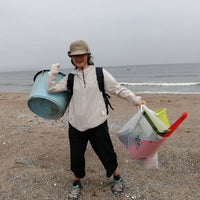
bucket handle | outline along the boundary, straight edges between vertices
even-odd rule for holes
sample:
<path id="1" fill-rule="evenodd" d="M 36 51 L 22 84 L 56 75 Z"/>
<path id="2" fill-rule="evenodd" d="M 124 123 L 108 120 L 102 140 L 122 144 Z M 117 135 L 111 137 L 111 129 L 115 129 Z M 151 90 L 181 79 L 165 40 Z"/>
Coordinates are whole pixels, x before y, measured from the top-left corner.
<path id="1" fill-rule="evenodd" d="M 42 70 L 40 71 L 39 71 L 34 75 L 33 82 L 35 82 L 36 78 L 40 73 L 44 74 L 45 71 L 50 71 L 48 70 Z"/>

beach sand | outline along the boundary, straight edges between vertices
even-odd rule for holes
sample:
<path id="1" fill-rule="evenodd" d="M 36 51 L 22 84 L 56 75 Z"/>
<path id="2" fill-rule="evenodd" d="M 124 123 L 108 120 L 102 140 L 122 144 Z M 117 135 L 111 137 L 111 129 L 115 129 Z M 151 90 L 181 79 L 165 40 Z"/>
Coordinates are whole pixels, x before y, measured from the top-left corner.
<path id="1" fill-rule="evenodd" d="M 171 125 L 174 122 L 187 110 L 188 116 L 180 126 L 167 140 L 160 148 L 158 152 L 159 162 L 159 169 L 147 169 L 143 168 L 130 158 L 126 149 L 119 140 L 116 134 L 119 129 L 136 113 L 137 109 L 129 103 L 119 98 L 112 96 L 111 101 L 115 110 L 110 112 L 109 120 L 110 132 L 114 147 L 118 157 L 120 172 L 123 179 L 125 188 L 123 193 L 119 195 L 113 195 L 110 189 L 112 179 L 105 178 L 105 170 L 89 144 L 86 153 L 86 177 L 82 179 L 83 189 L 80 199 L 84 200 L 95 199 L 100 199 L 104 200 L 115 199 L 168 200 L 195 200 L 200 199 L 200 144 L 199 146 L 200 136 L 199 132 L 200 124 L 200 95 L 146 94 L 142 94 L 143 99 L 146 100 L 149 108 L 155 110 L 162 108 L 167 108 L 167 114 Z M 65 114 L 60 120 L 46 120 L 38 117 L 30 111 L 27 105 L 28 93 L 0 93 L 0 153 L 0 200 L 43 200 L 47 199 L 52 200 L 62 200 L 67 199 L 67 195 L 71 189 L 72 184 L 69 157 L 68 126 L 67 120 Z"/>

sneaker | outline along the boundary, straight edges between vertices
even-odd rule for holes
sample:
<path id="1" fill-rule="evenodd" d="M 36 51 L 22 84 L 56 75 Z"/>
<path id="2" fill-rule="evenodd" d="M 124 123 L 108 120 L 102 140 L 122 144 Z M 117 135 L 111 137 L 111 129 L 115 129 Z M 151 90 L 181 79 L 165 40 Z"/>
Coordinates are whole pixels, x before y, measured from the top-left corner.
<path id="1" fill-rule="evenodd" d="M 75 185 L 77 186 L 73 186 L 72 190 L 68 196 L 68 200 L 77 200 L 81 192 L 82 187 L 79 185 Z"/>
<path id="2" fill-rule="evenodd" d="M 123 190 L 123 185 L 121 177 L 117 182 L 114 178 L 113 180 L 113 184 L 112 185 L 111 190 L 114 194 L 118 194 L 122 192 Z"/>

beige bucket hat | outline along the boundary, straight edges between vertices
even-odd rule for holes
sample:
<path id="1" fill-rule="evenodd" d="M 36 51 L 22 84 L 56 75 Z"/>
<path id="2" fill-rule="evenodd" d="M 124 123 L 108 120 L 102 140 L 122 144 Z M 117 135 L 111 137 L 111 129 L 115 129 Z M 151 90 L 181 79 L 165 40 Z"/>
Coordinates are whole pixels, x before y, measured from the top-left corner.
<path id="1" fill-rule="evenodd" d="M 88 46 L 86 42 L 82 40 L 79 40 L 72 42 L 69 48 L 68 55 L 70 57 L 76 55 L 89 54 L 89 55 L 91 54 Z"/>

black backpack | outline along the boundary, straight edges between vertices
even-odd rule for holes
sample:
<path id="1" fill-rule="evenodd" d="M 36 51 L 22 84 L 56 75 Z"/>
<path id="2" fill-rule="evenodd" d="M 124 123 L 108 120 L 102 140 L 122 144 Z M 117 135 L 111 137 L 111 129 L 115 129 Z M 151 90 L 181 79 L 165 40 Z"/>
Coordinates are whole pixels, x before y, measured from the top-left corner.
<path id="1" fill-rule="evenodd" d="M 114 110 L 112 106 L 109 101 L 110 96 L 105 92 L 104 85 L 104 78 L 103 71 L 102 67 L 97 67 L 95 68 L 96 70 L 97 80 L 99 88 L 99 89 L 102 93 L 105 103 L 105 104 L 107 111 L 107 115 L 108 113 L 108 104 L 112 110 Z M 67 86 L 68 90 L 71 94 L 71 96 L 73 95 L 73 91 L 74 79 L 74 74 L 70 73 L 69 72 L 68 77 Z"/>

